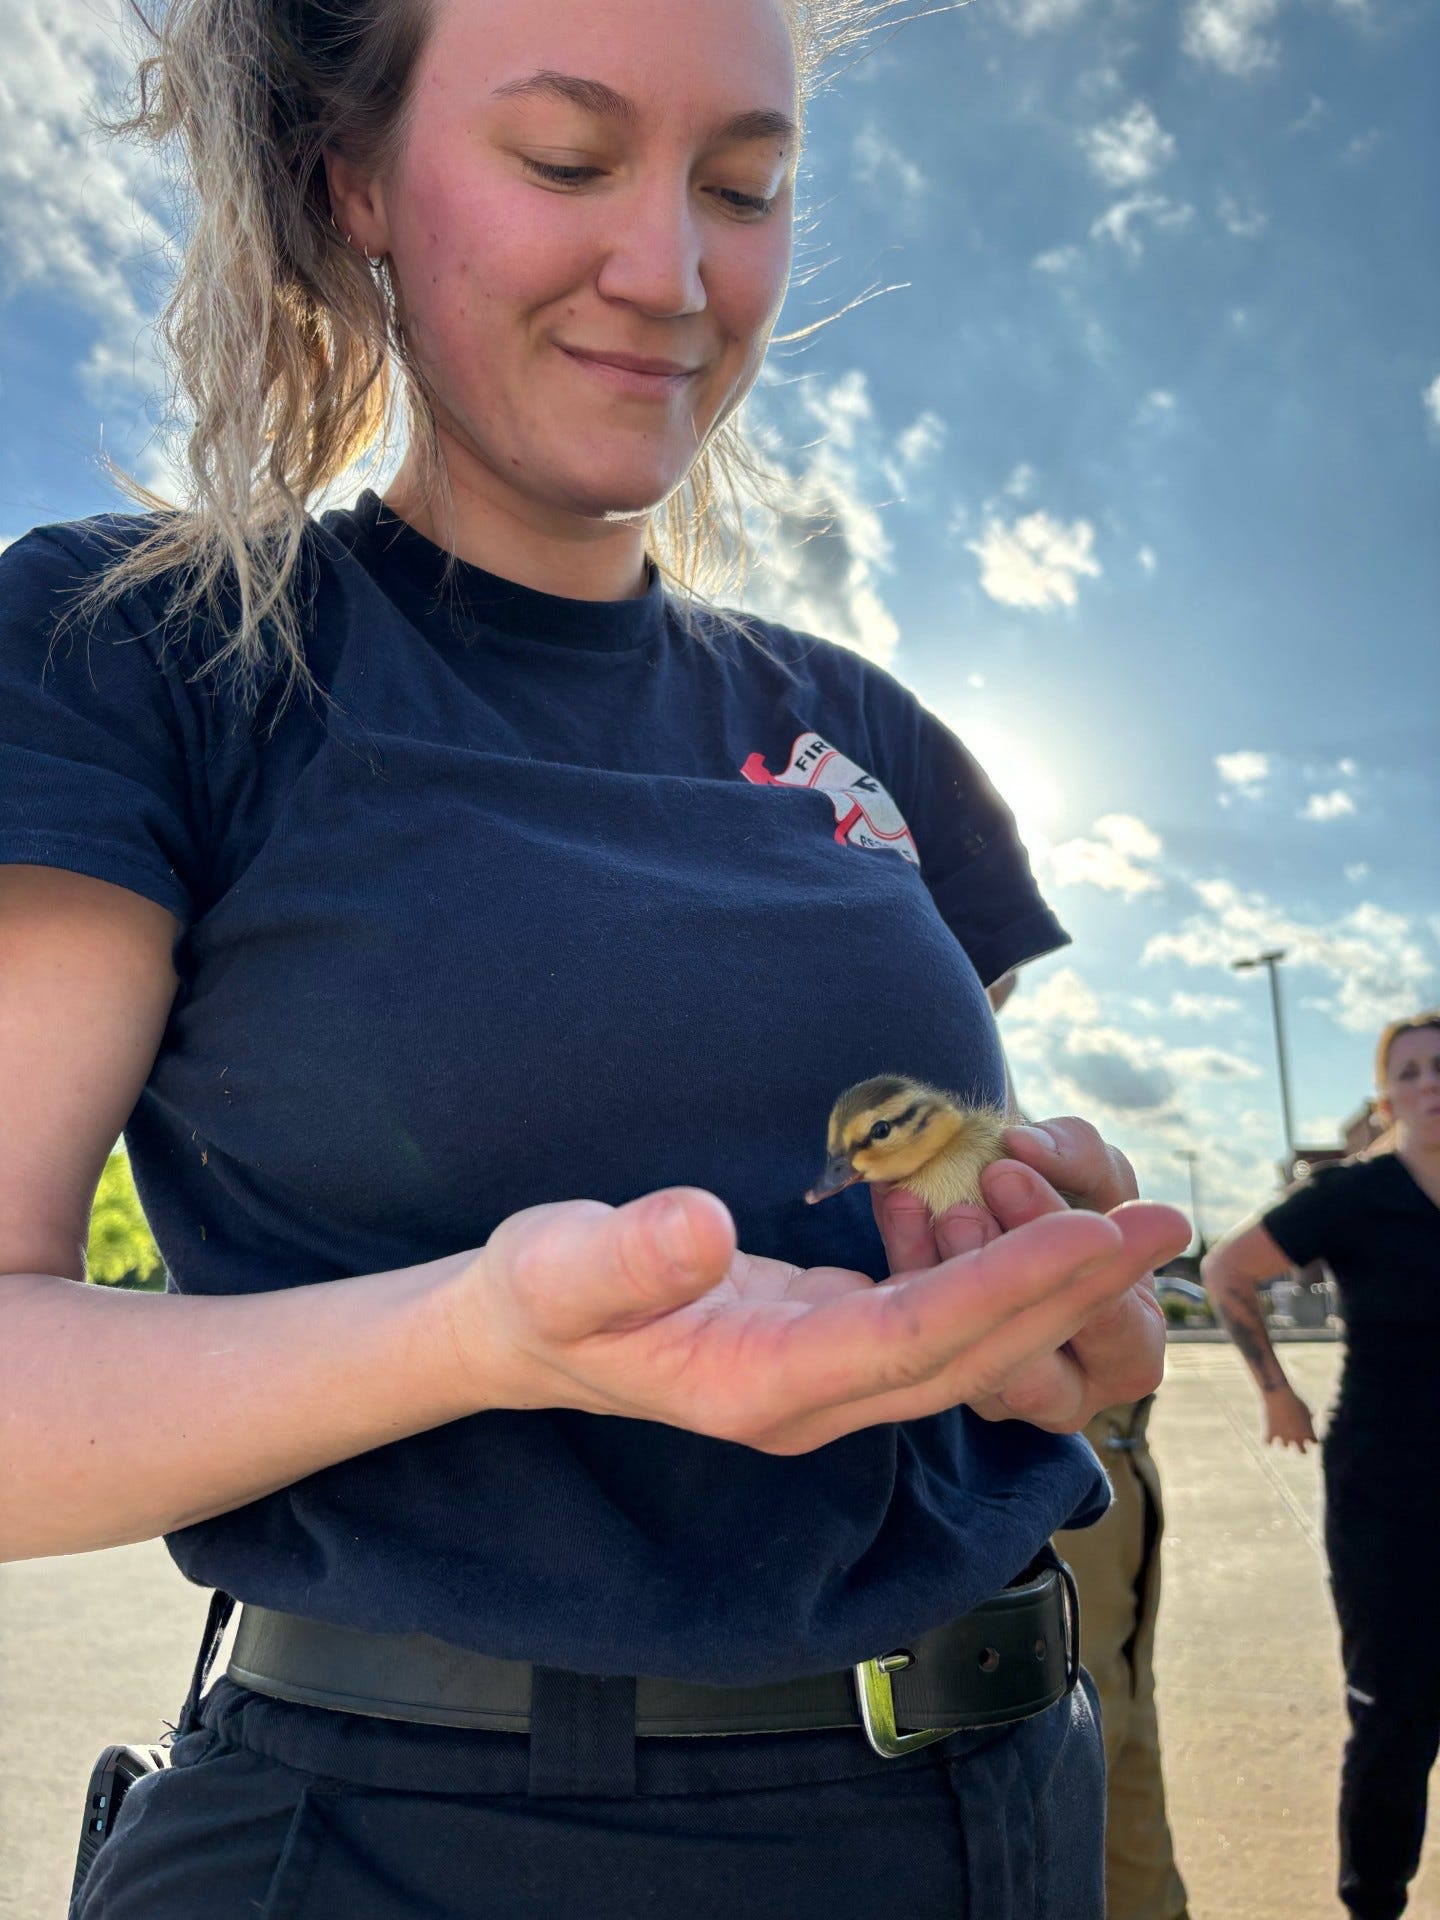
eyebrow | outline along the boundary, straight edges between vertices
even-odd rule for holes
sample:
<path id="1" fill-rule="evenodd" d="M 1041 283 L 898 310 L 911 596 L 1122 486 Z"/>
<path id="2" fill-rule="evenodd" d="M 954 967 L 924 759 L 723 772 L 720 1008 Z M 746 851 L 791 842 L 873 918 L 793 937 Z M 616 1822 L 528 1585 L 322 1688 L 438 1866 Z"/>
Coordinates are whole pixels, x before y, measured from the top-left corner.
<path id="1" fill-rule="evenodd" d="M 496 98 L 550 97 L 569 103 L 592 115 L 613 119 L 632 127 L 639 123 L 639 110 L 631 99 L 600 81 L 543 69 L 523 79 L 507 82 L 493 91 Z M 779 138 L 787 142 L 795 138 L 798 130 L 793 119 L 774 109 L 751 109 L 733 116 L 714 129 L 711 138 L 716 144 Z"/>

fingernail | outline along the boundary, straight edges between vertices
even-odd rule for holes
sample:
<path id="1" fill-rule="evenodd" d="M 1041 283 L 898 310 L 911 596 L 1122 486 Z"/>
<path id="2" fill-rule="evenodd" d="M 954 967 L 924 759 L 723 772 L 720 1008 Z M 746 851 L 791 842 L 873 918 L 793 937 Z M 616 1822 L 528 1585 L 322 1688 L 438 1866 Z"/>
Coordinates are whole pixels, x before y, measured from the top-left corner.
<path id="1" fill-rule="evenodd" d="M 978 1251 L 985 1243 L 985 1232 L 983 1223 L 972 1216 L 963 1216 L 945 1225 L 945 1239 L 951 1257 Z"/>
<path id="2" fill-rule="evenodd" d="M 1028 1125 L 1019 1125 L 1006 1129 L 1007 1138 L 1014 1138 L 1025 1142 L 1043 1152 L 1053 1152 L 1057 1149 L 1054 1140 L 1042 1129 Z"/>
<path id="3" fill-rule="evenodd" d="M 665 1253 L 678 1267 L 692 1269 L 698 1265 L 698 1252 L 686 1209 L 680 1201 L 672 1199 L 665 1202 L 658 1223 L 658 1239 Z"/>
<path id="4" fill-rule="evenodd" d="M 1000 1205 L 1013 1207 L 1023 1204 L 1030 1190 L 1030 1184 L 1026 1176 L 1016 1171 L 1003 1171 L 992 1174 L 987 1184 L 989 1191 Z"/>

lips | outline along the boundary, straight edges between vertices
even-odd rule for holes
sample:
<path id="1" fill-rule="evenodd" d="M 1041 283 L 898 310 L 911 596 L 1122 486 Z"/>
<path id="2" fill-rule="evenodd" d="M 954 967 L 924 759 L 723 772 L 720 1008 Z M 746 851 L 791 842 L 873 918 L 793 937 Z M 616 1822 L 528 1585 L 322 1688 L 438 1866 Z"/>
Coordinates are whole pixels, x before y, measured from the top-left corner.
<path id="1" fill-rule="evenodd" d="M 682 378 L 698 372 L 699 368 L 667 359 L 640 356 L 607 350 L 596 350 L 561 344 L 561 351 L 573 358 L 596 365 L 614 368 L 620 371 L 665 378 Z"/>

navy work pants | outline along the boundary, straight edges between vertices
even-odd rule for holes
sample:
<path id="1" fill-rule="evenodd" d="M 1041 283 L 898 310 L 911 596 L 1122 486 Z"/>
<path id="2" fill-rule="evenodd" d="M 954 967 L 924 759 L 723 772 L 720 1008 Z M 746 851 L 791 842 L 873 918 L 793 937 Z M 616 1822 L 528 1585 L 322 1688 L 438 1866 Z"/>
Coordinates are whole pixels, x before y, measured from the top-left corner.
<path id="1" fill-rule="evenodd" d="M 1440 1644 L 1429 1608 L 1439 1574 L 1434 1483 L 1406 1490 L 1390 1473 L 1363 1472 L 1331 1443 L 1326 1441 L 1326 1545 L 1342 1648 L 1350 1731 L 1342 1760 L 1339 1809 L 1340 1898 L 1357 1920 L 1395 1920 L 1405 1910 L 1408 1885 L 1418 1869 L 1425 1827 L 1428 1779 L 1440 1742 Z"/>
<path id="2" fill-rule="evenodd" d="M 1026 1722 L 951 1738 L 892 1761 L 874 1754 L 859 1731 L 634 1740 L 620 1683 L 601 1683 L 600 1695 L 568 1701 L 563 1687 L 537 1702 L 534 1744 L 523 1735 L 430 1728 L 277 1702 L 220 1679 L 205 1697 L 196 1727 L 175 1739 L 172 1766 L 134 1785 L 72 1920 L 568 1920 L 896 1920 L 1103 1920 L 1103 1761 L 1089 1681 L 1063 1702 Z"/>

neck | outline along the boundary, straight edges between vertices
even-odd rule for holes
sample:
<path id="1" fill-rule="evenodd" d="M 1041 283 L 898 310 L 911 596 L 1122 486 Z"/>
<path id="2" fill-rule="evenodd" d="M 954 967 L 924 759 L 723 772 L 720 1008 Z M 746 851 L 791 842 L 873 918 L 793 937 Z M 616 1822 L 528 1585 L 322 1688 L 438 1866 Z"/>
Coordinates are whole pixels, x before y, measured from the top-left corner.
<path id="1" fill-rule="evenodd" d="M 646 520 L 607 522 L 538 505 L 501 484 L 490 471 L 472 460 L 451 459 L 443 427 L 439 436 L 450 488 L 453 518 L 441 501 L 423 494 L 407 460 L 383 497 L 385 506 L 435 544 L 503 579 L 552 595 L 579 600 L 612 601 L 641 597 L 649 586 L 645 550 Z"/>
<path id="2" fill-rule="evenodd" d="M 1394 1149 L 1397 1155 L 1417 1176 L 1424 1175 L 1430 1182 L 1440 1182 L 1440 1137 L 1418 1138 L 1410 1129 L 1400 1129 L 1397 1133 Z"/>

